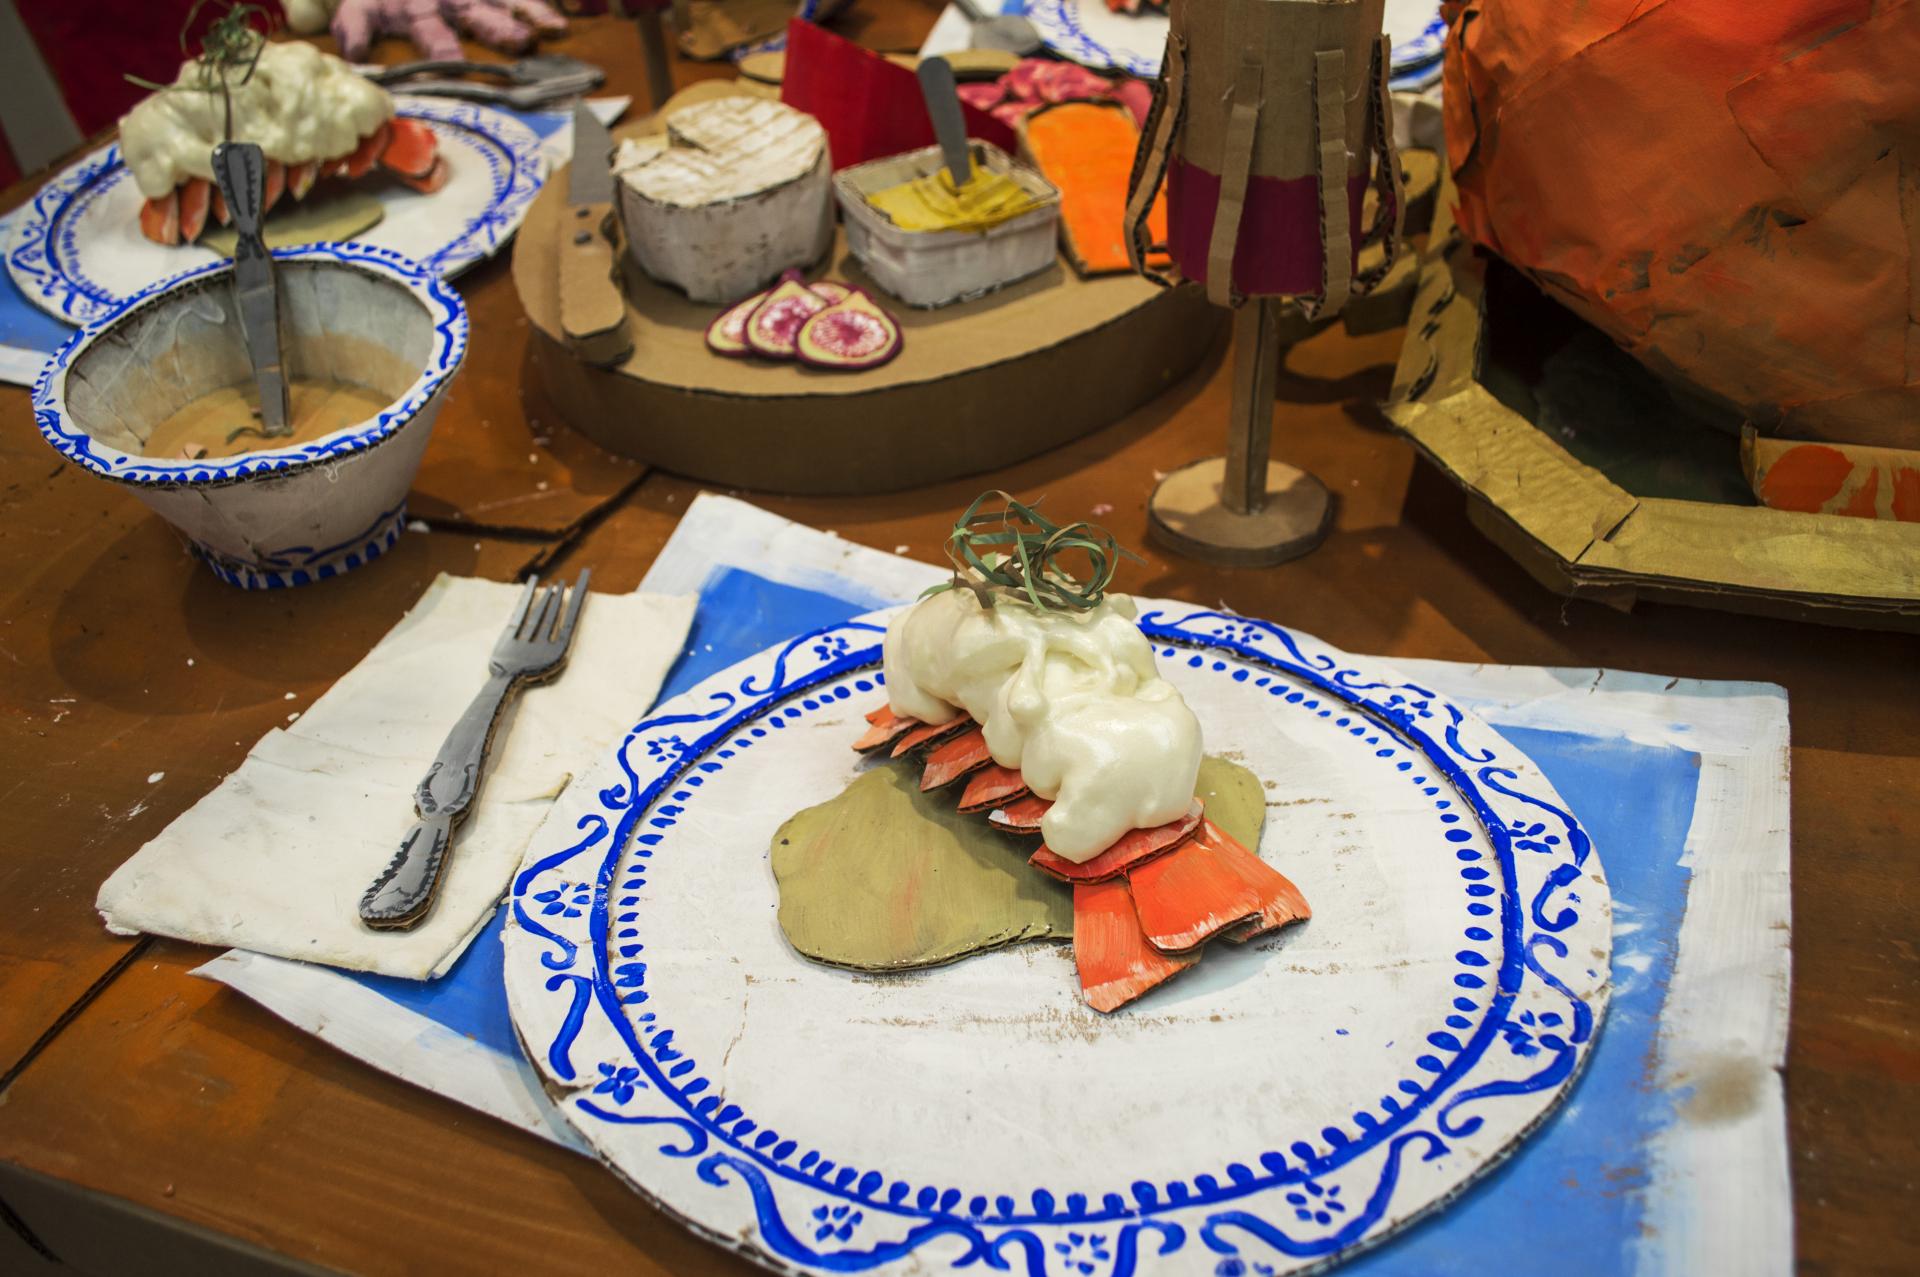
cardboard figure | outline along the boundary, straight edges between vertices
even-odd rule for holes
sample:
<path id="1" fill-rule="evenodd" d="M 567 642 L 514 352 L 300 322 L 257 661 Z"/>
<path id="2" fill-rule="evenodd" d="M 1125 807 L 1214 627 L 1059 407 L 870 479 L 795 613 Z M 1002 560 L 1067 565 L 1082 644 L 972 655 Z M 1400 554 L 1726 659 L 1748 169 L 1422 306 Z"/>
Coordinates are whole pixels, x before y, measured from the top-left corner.
<path id="1" fill-rule="evenodd" d="M 1337 314 L 1351 297 L 1377 286 L 1394 263 L 1403 206 L 1387 101 L 1388 42 L 1381 33 L 1384 0 L 1174 0 L 1162 78 L 1136 157 L 1126 217 L 1127 242 L 1135 270 L 1168 284 L 1190 281 L 1204 285 L 1211 303 L 1234 309 L 1234 384 L 1228 453 L 1175 471 L 1157 489 L 1151 508 L 1153 534 L 1171 547 L 1215 562 L 1270 565 L 1308 552 L 1323 539 L 1331 516 L 1332 500 L 1317 478 L 1267 459 L 1282 322 L 1289 307 L 1308 320 Z M 1164 181 L 1167 190 L 1169 271 L 1151 267 L 1147 216 Z M 1384 258 L 1364 275 L 1355 273 L 1360 250 L 1378 241 Z M 1372 217 L 1362 225 L 1368 187 L 1376 192 Z"/>

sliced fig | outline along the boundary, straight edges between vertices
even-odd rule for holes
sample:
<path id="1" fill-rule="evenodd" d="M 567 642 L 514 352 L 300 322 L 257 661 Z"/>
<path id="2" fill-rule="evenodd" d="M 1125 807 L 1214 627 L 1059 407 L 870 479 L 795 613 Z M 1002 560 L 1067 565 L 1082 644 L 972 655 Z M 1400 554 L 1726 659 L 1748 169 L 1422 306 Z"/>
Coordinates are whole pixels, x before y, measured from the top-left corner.
<path id="1" fill-rule="evenodd" d="M 836 304 L 845 300 L 854 290 L 851 286 L 838 281 L 826 280 L 818 280 L 807 286 L 830 304 Z"/>
<path id="2" fill-rule="evenodd" d="M 390 122 L 390 137 L 380 156 L 380 163 L 389 170 L 403 176 L 426 179 L 433 170 L 437 156 L 437 138 L 426 124 L 408 117 L 396 116 Z"/>
<path id="3" fill-rule="evenodd" d="M 852 289 L 844 300 L 818 311 L 805 320 L 794 338 L 794 350 L 800 360 L 814 367 L 844 370 L 856 370 L 877 367 L 896 357 L 903 345 L 901 331 L 895 319 L 860 289 Z"/>
<path id="4" fill-rule="evenodd" d="M 766 290 L 748 297 L 723 311 L 709 327 L 706 333 L 706 343 L 712 352 L 728 357 L 744 357 L 750 353 L 746 337 L 747 323 L 753 312 L 769 295 L 772 290 Z"/>
<path id="5" fill-rule="evenodd" d="M 261 211 L 262 218 L 276 205 L 284 192 L 286 179 L 286 167 L 280 162 L 268 158 L 265 168 L 264 189 Z"/>
<path id="6" fill-rule="evenodd" d="M 177 245 L 180 241 L 180 227 L 178 193 L 177 189 L 163 196 L 146 200 L 140 210 L 140 225 L 143 234 L 152 241 L 168 246 Z"/>
<path id="7" fill-rule="evenodd" d="M 764 296 L 750 314 L 745 325 L 746 340 L 751 353 L 774 359 L 791 359 L 796 357 L 795 337 L 809 317 L 828 308 L 829 302 L 790 274 Z"/>
<path id="8" fill-rule="evenodd" d="M 177 192 L 178 202 L 179 232 L 182 243 L 192 243 L 197 241 L 207 222 L 210 209 L 210 198 L 213 187 L 207 180 L 195 177 L 190 178 L 179 187 Z"/>

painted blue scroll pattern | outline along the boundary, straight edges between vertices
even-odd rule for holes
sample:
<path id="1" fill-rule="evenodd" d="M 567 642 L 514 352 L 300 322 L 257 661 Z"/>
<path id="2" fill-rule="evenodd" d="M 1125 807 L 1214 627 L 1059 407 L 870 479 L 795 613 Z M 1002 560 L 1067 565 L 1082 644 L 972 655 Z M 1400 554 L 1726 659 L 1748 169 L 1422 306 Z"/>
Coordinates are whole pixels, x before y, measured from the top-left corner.
<path id="1" fill-rule="evenodd" d="M 35 422 L 43 437 L 67 459 L 99 475 L 124 482 L 169 486 L 231 482 L 259 475 L 285 473 L 343 459 L 386 442 L 414 420 L 443 389 L 464 359 L 469 333 L 469 316 L 455 289 L 404 256 L 373 245 L 350 242 L 277 249 L 272 254 L 277 261 L 333 263 L 370 272 L 405 286 L 428 312 L 434 327 L 432 347 L 419 378 L 392 404 L 366 422 L 308 443 L 238 454 L 229 458 L 187 462 L 148 460 L 97 441 L 67 415 L 65 372 L 80 350 L 135 311 L 159 303 L 167 293 L 198 280 L 211 281 L 233 269 L 229 261 L 216 262 L 157 282 L 117 305 L 74 335 L 43 367 L 31 391 Z"/>
<path id="2" fill-rule="evenodd" d="M 522 1032 L 563 1079 L 584 1087 L 566 1107 L 591 1138 L 595 1125 L 661 1127 L 660 1157 L 694 1162 L 697 1184 L 746 1197 L 755 1223 L 752 1244 L 780 1264 L 822 1272 L 871 1272 L 927 1247 L 952 1266 L 1042 1274 L 1131 1274 L 1145 1258 L 1185 1254 L 1189 1263 L 1283 1272 L 1374 1240 L 1447 1197 L 1476 1167 L 1448 1162 L 1482 1124 L 1486 1105 L 1566 1087 L 1589 1049 L 1599 1019 L 1576 985 L 1603 1008 L 1605 992 L 1557 936 L 1576 922 L 1581 902 L 1567 892 L 1544 921 L 1538 900 L 1521 900 L 1515 855 L 1523 856 L 1529 882 L 1558 872 L 1597 873 L 1586 834 L 1502 740 L 1425 688 L 1365 671 L 1302 635 L 1234 615 L 1186 610 L 1147 613 L 1140 623 L 1166 660 L 1183 659 L 1348 727 L 1444 807 L 1458 801 L 1485 830 L 1498 867 L 1468 862 L 1464 837 L 1458 844 L 1473 918 L 1455 982 L 1462 993 L 1419 1066 L 1433 1076 L 1342 1129 L 1172 1184 L 1142 1181 L 1096 1196 L 1073 1192 L 971 1193 L 847 1165 L 781 1134 L 726 1099 L 651 1006 L 637 905 L 653 858 L 708 778 L 805 714 L 880 691 L 878 626 L 864 619 L 801 636 L 698 687 L 631 731 L 617 755 L 622 781 L 606 787 L 580 827 L 587 836 L 531 865 L 514 883 L 513 918 L 537 947 L 553 999 L 522 1019 Z M 577 1073 L 571 1051 L 587 1020 L 625 1045 L 627 1056 Z M 586 877 L 576 860 L 591 848 L 600 857 L 586 917 L 534 916 Z M 1446 1193 L 1423 1187 L 1397 1206 L 1411 1175 L 1449 1166 Z M 609 1077 L 631 1103 L 610 1104 Z M 1555 841 L 1543 838 L 1541 815 L 1552 816 Z"/>

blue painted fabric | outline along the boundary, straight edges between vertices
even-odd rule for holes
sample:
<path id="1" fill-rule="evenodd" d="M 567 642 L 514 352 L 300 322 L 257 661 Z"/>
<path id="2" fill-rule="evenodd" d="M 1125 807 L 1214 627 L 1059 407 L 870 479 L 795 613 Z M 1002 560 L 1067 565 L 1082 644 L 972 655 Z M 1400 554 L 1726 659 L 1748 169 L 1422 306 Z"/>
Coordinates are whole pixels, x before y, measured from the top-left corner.
<path id="1" fill-rule="evenodd" d="M 1606 869 L 1615 907 L 1614 998 L 1598 1045 L 1567 1103 L 1506 1162 L 1437 1216 L 1356 1259 L 1342 1270 L 1371 1277 L 1464 1277 L 1541 1271 L 1543 1239 L 1552 1239 L 1551 1268 L 1562 1277 L 1612 1277 L 1632 1271 L 1640 1243 L 1648 1142 L 1673 1116 L 1673 1098 L 1645 1085 L 1685 903 L 1689 876 L 1680 862 L 1697 789 L 1699 757 L 1684 750 L 1562 732 L 1503 727 L 1502 733 L 1536 762 L 1592 835 Z M 782 639 L 868 612 L 876 602 L 857 585 L 846 582 L 847 596 L 775 583 L 741 569 L 721 568 L 704 585 L 689 641 L 659 695 L 663 701 Z M 384 997 L 498 1052 L 518 1051 L 504 995 L 501 934 L 499 914 L 445 978 L 427 984 L 377 977 L 355 977 Z M 1272 1271 L 1256 1261 L 1222 1259 L 1218 1277 L 1243 1277 Z"/>

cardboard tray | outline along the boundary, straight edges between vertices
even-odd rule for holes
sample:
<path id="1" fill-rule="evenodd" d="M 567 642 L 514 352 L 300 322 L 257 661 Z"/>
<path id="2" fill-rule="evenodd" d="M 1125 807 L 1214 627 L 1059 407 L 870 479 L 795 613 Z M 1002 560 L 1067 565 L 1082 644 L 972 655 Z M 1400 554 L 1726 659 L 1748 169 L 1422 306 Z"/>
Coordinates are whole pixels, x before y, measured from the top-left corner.
<path id="1" fill-rule="evenodd" d="M 1637 484 L 1639 496 L 1575 453 L 1489 386 L 1498 371 L 1486 367 L 1498 313 L 1490 310 L 1486 263 L 1455 232 L 1448 213 L 1454 202 L 1449 181 L 1443 186 L 1387 414 L 1424 454 L 1468 493 L 1472 522 L 1544 584 L 1560 593 L 1629 608 L 1640 598 L 1858 627 L 1920 630 L 1920 525 L 1834 515 L 1787 512 L 1744 503 L 1752 498 L 1699 480 L 1706 467 L 1698 458 L 1675 458 L 1670 468 L 1693 478 L 1691 498 L 1648 494 L 1656 485 Z M 1667 418 L 1635 423 L 1640 432 L 1668 430 L 1681 450 L 1703 430 L 1677 403 L 1647 402 Z M 1605 432 L 1607 422 L 1574 420 L 1551 423 L 1563 437 Z M 1627 366 L 1605 385 L 1612 389 L 1641 371 L 1623 354 Z M 1730 466 L 1737 468 L 1734 440 L 1722 435 Z"/>
<path id="2" fill-rule="evenodd" d="M 555 405 L 570 424 L 611 451 L 710 483 L 798 494 L 883 493 L 997 468 L 1053 448 L 1117 420 L 1180 379 L 1204 358 L 1227 318 L 1196 288 L 1164 289 L 1131 275 L 1082 279 L 1057 258 L 1045 271 L 981 298 L 926 312 L 904 307 L 875 285 L 837 237 L 820 277 L 843 280 L 871 291 L 900 321 L 906 343 L 899 357 L 878 369 L 846 373 L 714 356 L 704 345 L 705 330 L 721 308 L 697 303 L 629 268 L 624 281 L 635 352 L 616 369 L 589 367 L 571 356 L 561 335 L 557 294 L 557 245 L 568 180 L 557 173 L 533 204 L 514 246 L 512 276 L 533 330 L 529 356 Z"/>

